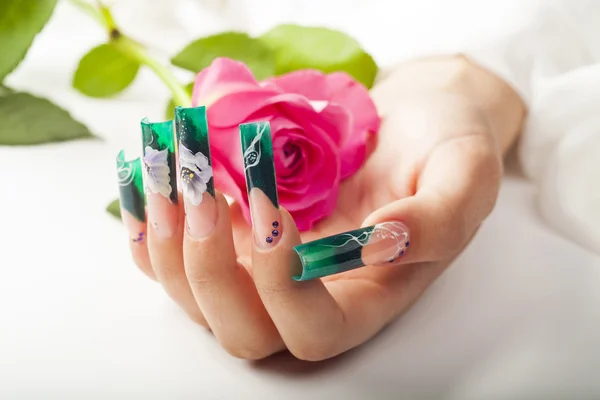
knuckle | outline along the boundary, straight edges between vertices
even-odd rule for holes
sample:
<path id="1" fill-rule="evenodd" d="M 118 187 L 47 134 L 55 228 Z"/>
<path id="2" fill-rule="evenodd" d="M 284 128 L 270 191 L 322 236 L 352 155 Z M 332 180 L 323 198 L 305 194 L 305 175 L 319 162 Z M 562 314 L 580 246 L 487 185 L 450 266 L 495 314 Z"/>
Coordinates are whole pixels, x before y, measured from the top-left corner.
<path id="1" fill-rule="evenodd" d="M 187 279 L 189 283 L 195 290 L 204 291 L 209 290 L 215 287 L 215 280 L 213 276 L 195 273 L 191 273 L 186 270 Z"/>
<path id="2" fill-rule="evenodd" d="M 494 146 L 489 144 L 481 149 L 474 155 L 472 181 L 478 189 L 476 194 L 477 202 L 477 207 L 473 207 L 474 217 L 479 223 L 488 216 L 494 208 L 503 176 L 503 164 L 501 155 Z M 484 185 L 479 184 L 483 181 Z"/>
<path id="3" fill-rule="evenodd" d="M 487 206 L 484 217 L 488 216 L 495 206 L 504 171 L 503 166 L 502 158 L 495 154 L 490 154 L 487 159 L 485 167 L 484 166 L 487 176 L 487 178 L 492 186 L 492 190 L 488 191 L 487 202 Z"/>
<path id="4" fill-rule="evenodd" d="M 313 362 L 320 361 L 334 357 L 338 354 L 333 347 L 324 343 L 317 343 L 303 342 L 301 343 L 297 343 L 288 347 L 288 349 L 293 356 L 301 360 L 305 361 L 309 361 Z"/>
<path id="5" fill-rule="evenodd" d="M 438 242 L 442 248 L 440 252 L 444 257 L 451 256 L 459 251 L 463 246 L 469 236 L 469 228 L 466 215 L 458 207 L 454 206 L 450 200 L 445 196 L 440 195 L 438 204 L 439 206 L 438 215 L 441 215 L 438 229 L 443 229 L 442 236 L 447 240 Z"/>
<path id="6" fill-rule="evenodd" d="M 326 330 L 327 334 L 316 335 L 308 333 L 296 335 L 293 341 L 286 342 L 288 350 L 297 358 L 304 361 L 320 361 L 331 358 L 346 350 L 343 346 L 344 341 L 339 339 L 344 337 L 342 328 L 343 324 L 337 329 L 330 327 Z"/>
<path id="7" fill-rule="evenodd" d="M 161 263 L 156 266 L 156 271 L 157 275 L 160 275 L 160 281 L 178 281 L 185 277 L 183 270 L 183 268 L 179 268 L 172 263 Z"/>
<path id="8" fill-rule="evenodd" d="M 254 342 L 248 342 L 244 343 L 236 342 L 222 341 L 221 346 L 232 356 L 240 359 L 251 360 L 260 360 L 266 358 L 276 352 L 268 346 L 259 343 L 258 341 Z"/>
<path id="9" fill-rule="evenodd" d="M 277 299 L 278 302 L 284 302 L 289 297 L 281 295 L 291 290 L 289 283 L 273 280 L 269 280 L 267 281 L 262 281 L 257 285 L 257 289 L 262 297 L 266 299 L 272 300 Z"/>
<path id="10" fill-rule="evenodd" d="M 450 150 L 460 157 L 464 164 L 457 186 L 450 189 L 446 186 L 442 189 L 434 189 L 429 192 L 433 195 L 432 211 L 435 215 L 436 224 L 434 229 L 442 240 L 438 240 L 430 249 L 432 256 L 444 258 L 452 256 L 459 252 L 470 240 L 474 232 L 481 223 L 492 211 L 495 205 L 503 174 L 502 156 L 495 143 L 489 135 L 481 132 L 473 133 L 448 142 L 446 150 Z"/>

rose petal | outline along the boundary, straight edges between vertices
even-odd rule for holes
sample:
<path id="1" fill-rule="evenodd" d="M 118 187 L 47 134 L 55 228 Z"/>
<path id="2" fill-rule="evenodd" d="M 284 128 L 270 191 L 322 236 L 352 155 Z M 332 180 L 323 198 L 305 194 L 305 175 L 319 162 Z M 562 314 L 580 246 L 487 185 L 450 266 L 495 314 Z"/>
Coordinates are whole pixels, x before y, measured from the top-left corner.
<path id="1" fill-rule="evenodd" d="M 240 139 L 239 138 L 239 131 L 237 127 L 224 128 L 220 128 L 209 125 L 210 145 L 211 155 L 213 159 L 217 158 L 231 165 L 234 170 L 243 171 L 243 163 Z"/>
<path id="2" fill-rule="evenodd" d="M 310 190 L 304 197 L 292 196 L 284 192 L 280 197 L 280 201 L 289 212 L 306 208 L 327 197 L 332 189 L 339 187 L 340 177 L 340 160 L 334 143 L 326 136 L 322 137 L 328 143 L 322 147 L 328 159 L 327 167 L 323 168 L 319 171 L 318 178 L 309 180 L 311 183 Z"/>
<path id="3" fill-rule="evenodd" d="M 373 133 L 378 132 L 380 125 L 380 121 L 375 104 L 372 100 L 366 87 L 344 72 L 338 72 L 327 75 L 326 79 L 332 96 L 328 99 L 330 102 L 345 106 L 354 118 L 354 126 L 357 131 L 367 131 Z"/>
<path id="4" fill-rule="evenodd" d="M 238 202 L 246 207 L 248 206 L 245 185 L 245 180 L 240 142 L 236 127 L 228 129 L 210 129 L 212 163 L 214 184 L 217 190 L 228 195 Z"/>
<path id="5" fill-rule="evenodd" d="M 276 171 L 277 171 L 278 182 L 285 184 L 288 178 L 292 178 L 305 175 L 306 169 L 305 156 L 303 148 L 303 144 L 298 142 L 300 141 L 294 137 L 298 137 L 301 135 L 295 130 L 290 132 L 288 129 L 277 131 L 277 135 L 274 135 L 273 142 L 273 151 Z M 292 147 L 295 152 L 288 157 L 285 153 L 286 147 Z"/>
<path id="6" fill-rule="evenodd" d="M 310 185 L 312 176 L 319 174 L 320 168 L 325 162 L 325 155 L 326 153 L 324 149 L 328 149 L 330 145 L 327 140 L 322 137 L 325 133 L 319 133 L 319 128 L 313 127 L 315 134 L 310 135 L 303 131 L 288 131 L 287 136 L 288 140 L 292 140 L 301 148 L 303 157 L 302 161 L 303 165 L 302 174 L 297 174 L 286 178 L 286 182 L 294 182 L 297 184 Z"/>
<path id="7" fill-rule="evenodd" d="M 321 126 L 326 132 L 330 132 L 334 130 L 339 130 L 339 141 L 335 141 L 339 147 L 348 141 L 353 132 L 353 123 L 354 119 L 352 114 L 344 107 L 330 102 L 319 114 L 322 118 L 321 122 L 322 122 Z"/>
<path id="8" fill-rule="evenodd" d="M 306 98 L 302 96 L 294 94 L 282 94 L 275 97 L 271 100 L 272 104 L 276 105 L 276 110 L 275 115 L 281 115 L 303 127 L 306 132 L 310 126 L 320 126 L 336 145 L 343 143 L 346 139 L 351 121 L 348 122 L 349 114 L 343 111 L 343 108 L 335 105 L 328 105 L 322 112 L 318 113 L 314 110 Z"/>
<path id="9" fill-rule="evenodd" d="M 239 90 L 251 90 L 259 87 L 258 83 L 246 65 L 241 62 L 226 58 L 216 58 L 210 65 L 197 74 L 195 81 L 192 99 L 194 105 L 209 105 L 213 103 L 214 99 L 229 93 L 235 92 Z"/>
<path id="10" fill-rule="evenodd" d="M 272 100 L 278 93 L 261 89 L 255 89 L 253 90 L 239 91 L 234 93 L 226 94 L 215 101 L 212 106 L 208 108 L 207 114 L 208 120 L 210 125 L 216 127 L 236 127 L 242 123 L 249 122 L 249 117 L 254 113 L 263 109 L 271 104 Z"/>
<path id="11" fill-rule="evenodd" d="M 331 98 L 331 94 L 325 74 L 320 71 L 308 69 L 306 70 L 302 70 L 294 71 L 278 77 L 272 78 L 266 81 L 277 85 L 283 92 L 299 94 L 305 97 L 309 100 L 323 100 L 327 101 Z"/>
<path id="12" fill-rule="evenodd" d="M 275 137 L 277 132 L 283 129 L 301 131 L 302 129 L 301 125 L 287 118 L 280 116 L 274 116 L 271 120 L 270 124 L 271 126 L 271 130 L 273 133 L 273 137 Z"/>
<path id="13" fill-rule="evenodd" d="M 339 185 L 334 185 L 325 198 L 304 209 L 291 212 L 291 214 L 295 221 L 299 230 L 302 231 L 310 230 L 315 224 L 332 213 L 336 208 L 339 192 Z M 286 205 L 282 203 L 283 206 L 287 209 Z"/>

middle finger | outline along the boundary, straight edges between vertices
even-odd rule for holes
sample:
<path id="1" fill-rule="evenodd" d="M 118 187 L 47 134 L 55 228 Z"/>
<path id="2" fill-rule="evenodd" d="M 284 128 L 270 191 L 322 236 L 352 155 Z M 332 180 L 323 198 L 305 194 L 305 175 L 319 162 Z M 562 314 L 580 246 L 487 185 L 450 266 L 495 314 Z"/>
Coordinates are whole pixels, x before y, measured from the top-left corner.
<path id="1" fill-rule="evenodd" d="M 157 277 L 170 297 L 195 321 L 206 327 L 206 322 L 195 300 L 184 271 L 182 251 L 182 230 L 180 226 L 180 210 L 178 203 L 173 122 L 150 123 L 147 119 L 143 119 L 142 124 L 144 163 L 146 174 L 146 185 L 149 223 L 148 232 L 148 247 L 151 263 Z"/>
<path id="2" fill-rule="evenodd" d="M 223 195 L 214 190 L 205 107 L 175 109 L 178 135 L 180 139 L 179 148 L 180 173 L 185 205 L 187 226 L 183 246 L 185 270 L 193 292 L 213 332 L 223 347 L 231 354 L 237 357 L 249 359 L 260 359 L 283 349 L 283 342 L 263 305 L 248 271 L 237 262 L 231 226 L 229 205 Z"/>

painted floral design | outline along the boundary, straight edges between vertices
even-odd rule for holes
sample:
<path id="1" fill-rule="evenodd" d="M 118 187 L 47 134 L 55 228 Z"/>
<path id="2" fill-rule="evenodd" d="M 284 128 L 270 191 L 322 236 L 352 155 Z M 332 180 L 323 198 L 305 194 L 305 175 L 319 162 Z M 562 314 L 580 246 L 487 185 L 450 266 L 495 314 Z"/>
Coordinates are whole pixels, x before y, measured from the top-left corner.
<path id="1" fill-rule="evenodd" d="M 207 192 L 207 185 L 213 175 L 213 171 L 206 156 L 200 152 L 194 153 L 186 147 L 180 142 L 179 147 L 180 175 L 183 188 L 183 194 L 187 200 L 191 202 L 195 206 L 199 205 L 202 201 L 204 192 Z"/>
<path id="2" fill-rule="evenodd" d="M 172 190 L 170 183 L 170 171 L 168 163 L 168 149 L 161 150 L 157 150 L 147 145 L 144 152 L 144 164 L 146 172 L 146 186 L 148 193 L 159 193 L 168 199 Z"/>

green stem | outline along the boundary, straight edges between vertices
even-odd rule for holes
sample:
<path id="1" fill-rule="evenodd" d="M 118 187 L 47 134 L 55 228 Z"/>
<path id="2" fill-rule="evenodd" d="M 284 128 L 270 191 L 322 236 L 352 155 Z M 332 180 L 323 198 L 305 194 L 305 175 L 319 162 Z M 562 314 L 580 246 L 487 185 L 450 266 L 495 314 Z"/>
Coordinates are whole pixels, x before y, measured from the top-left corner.
<path id="1" fill-rule="evenodd" d="M 98 8 L 103 20 L 103 24 L 111 34 L 114 31 L 118 31 L 117 26 L 115 22 L 111 12 L 109 8 L 101 3 L 102 2 L 98 1 Z"/>
<path id="2" fill-rule="evenodd" d="M 154 71 L 157 76 L 162 80 L 172 93 L 175 103 L 182 106 L 187 107 L 191 106 L 191 101 L 190 97 L 185 90 L 179 83 L 173 74 L 170 69 L 158 62 L 149 55 L 147 50 L 142 45 L 131 39 L 125 36 L 121 36 L 113 40 L 113 44 L 123 52 L 142 64 L 147 66 Z"/>
<path id="3" fill-rule="evenodd" d="M 104 24 L 104 19 L 102 15 L 96 7 L 95 7 L 87 1 L 85 0 L 71 0 L 72 3 L 93 18 L 98 22 L 101 24 Z"/>
<path id="4" fill-rule="evenodd" d="M 159 77 L 172 93 L 175 104 L 187 107 L 191 106 L 191 99 L 184 88 L 178 81 L 170 70 L 150 56 L 146 48 L 142 45 L 129 37 L 122 35 L 115 22 L 110 9 L 99 2 L 96 8 L 85 0 L 71 0 L 72 3 L 80 8 L 89 15 L 106 28 L 108 34 L 111 42 L 124 54 L 143 65 L 148 66 Z"/>

